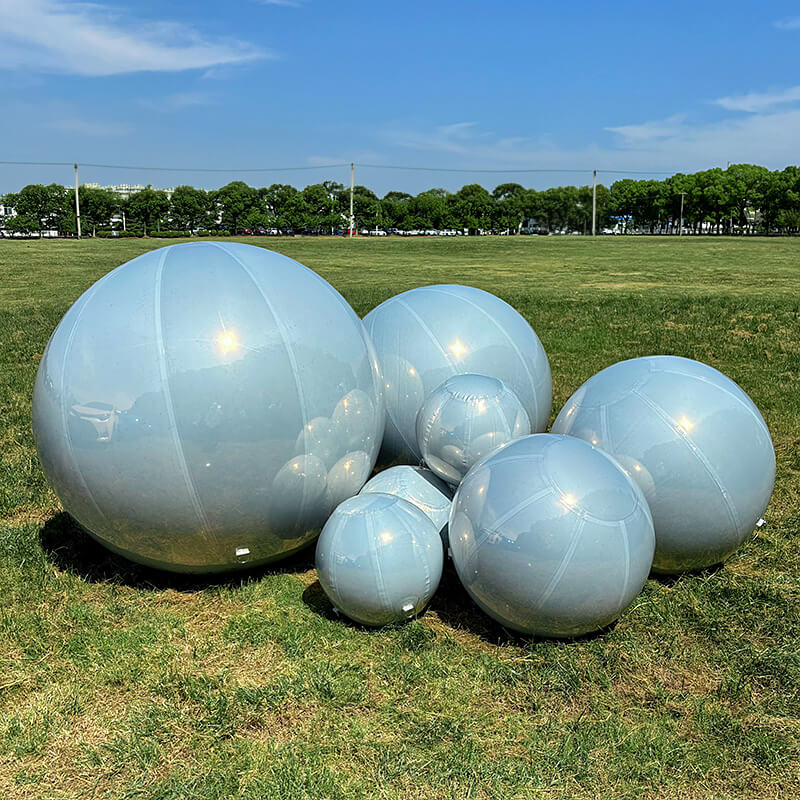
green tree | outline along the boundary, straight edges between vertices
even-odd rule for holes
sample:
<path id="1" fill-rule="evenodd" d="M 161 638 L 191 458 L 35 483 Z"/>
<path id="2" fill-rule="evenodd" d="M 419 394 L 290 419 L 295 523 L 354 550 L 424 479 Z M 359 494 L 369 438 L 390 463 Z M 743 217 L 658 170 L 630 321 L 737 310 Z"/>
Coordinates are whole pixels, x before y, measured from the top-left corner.
<path id="1" fill-rule="evenodd" d="M 111 218 L 120 205 L 119 198 L 111 191 L 97 187 L 93 187 L 82 185 L 79 189 L 79 198 L 82 226 L 85 230 L 92 229 L 92 235 L 96 234 L 96 228 L 109 225 Z"/>
<path id="2" fill-rule="evenodd" d="M 376 194 L 364 186 L 356 185 L 353 190 L 353 205 L 356 230 L 363 225 L 364 227 L 371 228 L 379 227 L 383 223 L 382 210 L 382 205 Z M 349 225 L 349 193 L 346 193 L 348 206 L 346 215 Z"/>
<path id="3" fill-rule="evenodd" d="M 208 194 L 205 190 L 186 185 L 182 185 L 175 188 L 170 199 L 170 212 L 173 223 L 182 229 L 193 231 L 208 220 L 210 209 L 210 202 Z"/>
<path id="4" fill-rule="evenodd" d="M 341 200 L 344 187 L 336 182 L 327 181 L 323 183 L 306 186 L 302 191 L 303 198 L 306 206 L 306 224 L 301 227 L 318 232 L 323 229 L 331 230 L 343 224 L 343 213 L 341 209 Z"/>
<path id="5" fill-rule="evenodd" d="M 450 196 L 450 210 L 452 217 L 458 221 L 462 227 L 469 229 L 470 233 L 491 228 L 494 214 L 494 201 L 492 195 L 482 186 L 478 184 L 464 185 L 456 194 Z"/>
<path id="6" fill-rule="evenodd" d="M 40 222 L 37 218 L 30 214 L 21 214 L 17 213 L 4 216 L 3 224 L 4 228 L 10 233 L 16 233 L 24 235 L 29 235 L 40 230 Z M 4 201 L 5 205 L 12 208 L 16 211 L 18 193 L 10 193 L 5 196 Z"/>
<path id="7" fill-rule="evenodd" d="M 412 199 L 413 195 L 403 192 L 395 191 L 390 191 L 380 200 L 381 212 L 381 216 L 387 226 L 402 230 L 406 230 L 410 227 L 408 223 L 409 213 L 409 201 Z"/>
<path id="8" fill-rule="evenodd" d="M 170 202 L 166 192 L 154 189 L 149 185 L 144 189 L 129 196 L 126 206 L 128 215 L 133 220 L 141 224 L 145 235 L 155 226 L 159 226 L 162 219 L 170 209 Z"/>
<path id="9" fill-rule="evenodd" d="M 409 205 L 409 228 L 422 230 L 454 227 L 457 225 L 450 213 L 448 206 L 449 193 L 445 189 L 435 188 L 420 193 L 408 201 Z"/>
<path id="10" fill-rule="evenodd" d="M 68 216 L 67 206 L 69 191 L 66 187 L 56 184 L 45 185 L 37 184 L 26 185 L 19 193 L 13 195 L 13 205 L 20 219 L 13 223 L 24 228 L 24 232 L 32 233 L 37 231 L 41 234 L 45 230 L 55 228 L 60 231 L 65 228 Z"/>
<path id="11" fill-rule="evenodd" d="M 280 229 L 294 228 L 293 218 L 298 212 L 298 195 L 300 194 L 296 188 L 287 184 L 274 184 L 269 187 L 263 187 L 258 190 L 260 204 L 266 213 L 270 221 L 270 226 L 274 226 Z"/>
<path id="12" fill-rule="evenodd" d="M 220 214 L 222 225 L 234 233 L 243 226 L 244 217 L 258 204 L 258 191 L 242 181 L 233 181 L 222 187 L 214 193 L 212 198 Z"/>
<path id="13" fill-rule="evenodd" d="M 492 195 L 494 202 L 494 216 L 493 225 L 502 229 L 508 229 L 516 233 L 521 229 L 526 215 L 526 200 L 527 190 L 518 183 L 506 183 L 498 186 L 493 190 Z"/>
<path id="14" fill-rule="evenodd" d="M 755 209 L 762 198 L 762 189 L 765 179 L 766 168 L 749 164 L 732 164 L 723 172 L 719 170 L 709 170 L 697 175 L 707 175 L 711 173 L 718 173 L 721 186 L 719 192 L 724 196 L 723 207 L 723 213 L 733 217 L 741 227 L 750 227 L 747 214 L 748 209 Z"/>

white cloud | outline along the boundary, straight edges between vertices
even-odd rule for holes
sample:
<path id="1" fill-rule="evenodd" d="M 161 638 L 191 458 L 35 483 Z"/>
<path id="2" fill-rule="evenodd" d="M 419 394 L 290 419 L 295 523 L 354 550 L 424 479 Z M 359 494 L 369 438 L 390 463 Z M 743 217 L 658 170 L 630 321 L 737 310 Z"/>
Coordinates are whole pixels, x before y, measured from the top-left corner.
<path id="1" fill-rule="evenodd" d="M 170 94 L 160 97 L 145 98 L 140 100 L 141 106 L 158 111 L 177 111 L 192 107 L 199 107 L 211 105 L 217 102 L 217 97 L 207 92 L 197 91 L 188 91 Z"/>
<path id="2" fill-rule="evenodd" d="M 693 171 L 733 163 L 757 163 L 776 169 L 798 161 L 797 143 L 800 139 L 800 108 L 781 111 L 734 116 L 715 123 L 692 123 L 686 115 L 678 114 L 665 119 L 620 125 L 606 130 L 614 135 L 610 143 L 599 129 L 595 142 L 583 147 L 567 148 L 545 136 L 537 138 L 504 137 L 482 130 L 476 125 L 441 126 L 429 131 L 408 129 L 396 124 L 381 132 L 381 138 L 412 153 L 404 162 L 410 165 L 458 168 L 482 168 L 518 170 L 535 169 L 558 171 L 581 170 L 591 177 L 591 170 L 659 172 Z M 605 181 L 614 180 L 615 176 L 600 176 Z M 581 182 L 581 177 L 570 177 L 570 181 Z"/>
<path id="3" fill-rule="evenodd" d="M 95 136 L 99 137 L 122 136 L 132 132 L 133 127 L 126 123 L 103 121 L 95 121 L 73 117 L 52 120 L 45 123 L 48 128 L 66 133 L 77 134 L 81 136 Z"/>
<path id="4" fill-rule="evenodd" d="M 206 37 L 191 26 L 163 21 L 124 20 L 105 6 L 87 3 L 66 2 L 62 0 L 0 0 L 0 68 L 28 71 L 103 76 L 145 71 L 172 72 L 248 62 L 270 55 L 250 44 L 235 40 Z"/>
<path id="5" fill-rule="evenodd" d="M 616 134 L 628 143 L 636 145 L 647 142 L 672 138 L 681 134 L 685 118 L 684 114 L 677 114 L 662 120 L 605 128 L 610 132 Z"/>
<path id="6" fill-rule="evenodd" d="M 474 150 L 477 141 L 491 136 L 491 134 L 480 130 L 477 122 L 458 122 L 436 127 L 431 131 L 422 131 L 394 125 L 387 129 L 385 135 L 393 144 L 413 149 L 449 152 L 456 154 L 468 154 Z"/>
<path id="7" fill-rule="evenodd" d="M 800 30 L 800 17 L 793 17 L 776 21 L 773 23 L 775 27 L 781 30 Z"/>
<path id="8" fill-rule="evenodd" d="M 683 123 L 670 135 L 648 141 L 620 140 L 621 150 L 627 150 L 626 157 L 651 169 L 661 168 L 689 170 L 701 169 L 716 165 L 724 166 L 727 161 L 763 164 L 772 168 L 779 168 L 797 161 L 797 143 L 800 139 L 800 109 L 738 116 L 713 123 L 697 124 Z"/>
<path id="9" fill-rule="evenodd" d="M 800 101 L 800 85 L 785 89 L 759 93 L 750 93 L 742 95 L 725 97 L 714 100 L 714 103 L 728 110 L 756 113 L 768 110 L 780 105 L 794 103 Z"/>

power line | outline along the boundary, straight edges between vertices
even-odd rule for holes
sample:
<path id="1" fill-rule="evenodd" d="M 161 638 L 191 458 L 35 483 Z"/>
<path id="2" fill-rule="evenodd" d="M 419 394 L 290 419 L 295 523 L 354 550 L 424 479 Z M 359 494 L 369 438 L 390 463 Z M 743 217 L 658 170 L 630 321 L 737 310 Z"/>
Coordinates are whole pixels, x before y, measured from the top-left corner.
<path id="1" fill-rule="evenodd" d="M 594 173 L 594 169 L 554 168 L 520 168 L 512 167 L 500 169 L 496 168 L 451 168 L 365 164 L 356 162 L 355 166 L 363 168 L 397 170 L 457 173 L 495 173 L 499 174 L 518 173 L 544 173 L 548 174 L 567 173 Z M 597 169 L 596 173 L 619 174 L 669 175 L 676 174 L 676 171 L 671 171 L 612 169 Z"/>
<path id="2" fill-rule="evenodd" d="M 195 168 L 183 167 L 179 168 L 151 166 L 112 165 L 81 162 L 81 166 L 94 168 L 151 171 L 176 172 L 232 173 L 259 172 L 275 172 L 330 169 L 349 166 L 349 163 L 345 163 L 305 166 L 277 167 L 249 168 L 209 168 L 201 167 Z"/>
<path id="3" fill-rule="evenodd" d="M 0 161 L 0 164 L 5 165 L 14 165 L 37 166 L 70 166 L 75 162 L 46 162 L 24 161 Z"/>
<path id="4" fill-rule="evenodd" d="M 349 163 L 279 167 L 247 168 L 218 168 L 196 167 L 175 167 L 102 164 L 86 162 L 79 162 L 80 166 L 93 168 L 144 171 L 182 172 L 231 173 L 256 172 L 273 172 L 330 169 L 349 166 Z M 74 162 L 45 162 L 23 161 L 0 161 L 1 165 L 48 166 L 72 166 Z"/>
<path id="5" fill-rule="evenodd" d="M 575 169 L 528 168 L 486 169 L 488 168 L 454 168 L 411 166 L 386 165 L 366 164 L 356 162 L 355 166 L 362 168 L 413 171 L 439 172 L 456 173 L 581 173 L 590 172 L 593 170 Z"/>
<path id="6" fill-rule="evenodd" d="M 622 170 L 598 169 L 597 173 L 614 174 L 622 174 L 661 175 L 674 175 L 679 173 L 679 170 L 664 171 L 644 170 Z"/>
<path id="7" fill-rule="evenodd" d="M 348 167 L 350 162 L 314 165 L 271 167 L 216 168 L 202 167 L 173 167 L 138 165 L 106 164 L 87 162 L 79 162 L 80 166 L 98 169 L 113 169 L 137 171 L 224 173 L 249 173 L 272 172 L 307 171 L 331 169 Z M 450 173 L 515 174 L 546 174 L 573 173 L 577 174 L 592 173 L 594 169 L 556 168 L 520 168 L 516 167 L 500 168 L 455 168 L 403 165 L 369 164 L 356 162 L 355 166 L 362 168 L 390 170 Z M 612 174 L 671 175 L 677 171 L 611 169 L 598 169 L 597 173 Z M 0 161 L 0 165 L 33 166 L 72 166 L 74 162 L 14 161 Z"/>

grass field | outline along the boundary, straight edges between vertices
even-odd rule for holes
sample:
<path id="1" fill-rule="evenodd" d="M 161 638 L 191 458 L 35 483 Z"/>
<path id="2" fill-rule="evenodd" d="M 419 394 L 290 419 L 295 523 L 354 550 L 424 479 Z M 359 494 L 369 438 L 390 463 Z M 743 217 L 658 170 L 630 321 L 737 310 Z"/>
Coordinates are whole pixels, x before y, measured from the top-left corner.
<path id="1" fill-rule="evenodd" d="M 49 335 L 71 302 L 101 274 L 159 243 L 137 241 L 0 241 L 0 798 L 503 798 L 791 798 L 800 792 L 800 240 L 527 238 L 440 240 L 256 240 L 307 263 L 334 284 L 361 315 L 391 294 L 422 283 L 463 282 L 493 291 L 517 307 L 538 331 L 552 362 L 555 411 L 586 378 L 613 361 L 642 354 L 672 353 L 700 359 L 724 371 L 747 390 L 764 413 L 777 446 L 778 478 L 765 527 L 721 568 L 669 580 L 651 579 L 633 605 L 609 631 L 577 642 L 512 639 L 471 605 L 450 569 L 427 614 L 405 626 L 376 632 L 336 620 L 315 579 L 312 549 L 277 567 L 223 580 L 175 578 L 136 567 L 105 552 L 71 526 L 40 472 L 30 432 L 30 396 L 37 364 Z"/>

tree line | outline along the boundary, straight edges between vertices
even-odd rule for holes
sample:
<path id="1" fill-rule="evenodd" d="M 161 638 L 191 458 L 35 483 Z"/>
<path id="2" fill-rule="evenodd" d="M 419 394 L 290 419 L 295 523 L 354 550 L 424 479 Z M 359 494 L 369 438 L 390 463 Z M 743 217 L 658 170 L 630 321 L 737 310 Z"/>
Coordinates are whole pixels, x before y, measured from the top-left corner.
<path id="1" fill-rule="evenodd" d="M 790 166 L 778 172 L 752 164 L 739 164 L 687 174 L 676 174 L 664 180 L 626 178 L 596 189 L 597 226 L 654 233 L 677 232 L 682 209 L 685 230 L 695 233 L 772 233 L 795 234 L 800 231 L 800 167 Z M 176 187 L 171 194 L 150 186 L 123 199 L 113 191 L 85 185 L 78 187 L 83 233 L 94 233 L 120 228 L 124 217 L 126 230 L 147 235 L 159 231 L 265 231 L 331 233 L 349 227 L 350 189 L 331 180 L 299 189 L 285 183 L 256 188 L 238 180 L 212 191 L 185 185 Z M 469 184 L 454 192 L 433 188 L 414 195 L 393 190 L 380 197 L 366 187 L 356 185 L 352 194 L 356 229 L 506 231 L 512 234 L 525 230 L 590 232 L 592 217 L 592 186 L 562 186 L 539 191 L 514 183 L 503 183 L 491 191 L 478 184 Z M 16 216 L 6 216 L 3 223 L 7 232 L 26 234 L 52 229 L 65 236 L 77 230 L 73 189 L 55 184 L 32 184 L 2 198 L 5 205 L 15 208 Z"/>

